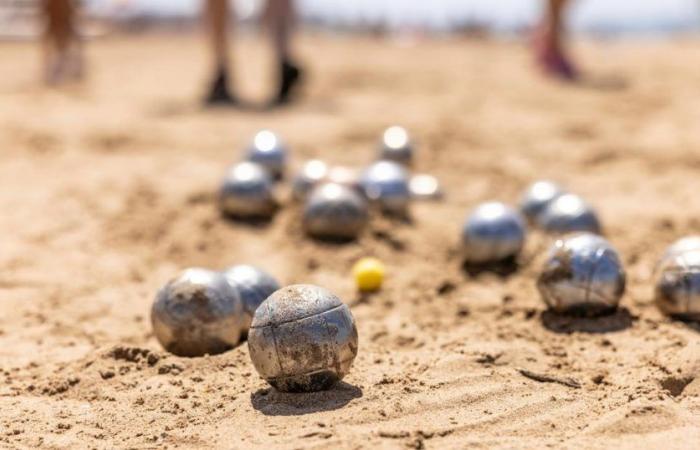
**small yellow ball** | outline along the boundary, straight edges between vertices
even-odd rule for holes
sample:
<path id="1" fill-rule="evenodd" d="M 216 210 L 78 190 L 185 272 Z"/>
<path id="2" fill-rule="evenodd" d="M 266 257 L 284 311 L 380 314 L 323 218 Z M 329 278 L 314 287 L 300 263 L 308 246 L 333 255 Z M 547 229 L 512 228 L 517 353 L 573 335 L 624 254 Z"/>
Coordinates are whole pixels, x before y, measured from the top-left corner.
<path id="1" fill-rule="evenodd" d="M 367 292 L 376 291 L 381 287 L 385 273 L 385 268 L 381 261 L 375 258 L 366 257 L 359 260 L 353 267 L 353 273 L 357 287 L 360 291 Z"/>

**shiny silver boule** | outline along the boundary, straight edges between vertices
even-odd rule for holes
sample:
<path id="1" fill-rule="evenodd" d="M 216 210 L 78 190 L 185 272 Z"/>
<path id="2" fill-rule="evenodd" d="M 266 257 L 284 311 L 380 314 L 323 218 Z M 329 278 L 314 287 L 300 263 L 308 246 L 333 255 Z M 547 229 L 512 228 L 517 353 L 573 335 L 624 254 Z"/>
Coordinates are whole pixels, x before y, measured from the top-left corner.
<path id="1" fill-rule="evenodd" d="M 151 311 L 151 320 L 155 336 L 164 348 L 175 355 L 190 357 L 221 353 L 237 345 L 240 341 L 243 322 L 243 304 L 236 289 L 230 286 L 225 277 L 220 273 L 204 269 L 192 268 L 185 271 L 165 285 L 158 293 Z"/>
<path id="2" fill-rule="evenodd" d="M 353 239 L 357 237 L 366 225 L 368 221 L 368 213 L 366 201 L 359 193 L 346 186 L 335 183 L 324 183 L 314 188 L 308 198 L 303 213 L 303 225 L 306 232 L 312 236 L 322 238 Z"/>
<path id="3" fill-rule="evenodd" d="M 537 287 L 544 301 L 551 310 L 557 313 L 593 316 L 613 311 L 617 307 L 625 289 L 625 273 L 617 253 L 605 239 L 595 234 L 585 233 L 556 241 L 537 281 Z"/>
<path id="4" fill-rule="evenodd" d="M 671 316 L 694 321 L 700 320 L 700 237 L 693 236 L 679 240 L 666 251 L 656 268 L 655 275 L 655 301 L 661 311 Z"/>
<path id="5" fill-rule="evenodd" d="M 443 198 L 443 192 L 440 186 L 440 184 L 436 177 L 428 174 L 416 174 L 410 178 L 409 185 L 409 190 L 412 198 L 423 200 L 435 200 Z"/>
<path id="6" fill-rule="evenodd" d="M 237 217 L 248 218 L 260 217 L 265 218 L 270 217 L 274 212 L 277 205 L 273 193 L 273 184 L 270 176 L 266 169 L 256 163 L 250 162 L 242 162 L 230 168 L 221 186 L 219 201 L 221 211 L 226 214 Z"/>
<path id="7" fill-rule="evenodd" d="M 559 196 L 549 203 L 542 212 L 536 219 L 538 225 L 547 232 L 557 234 L 564 234 L 574 232 L 588 232 L 597 234 L 601 234 L 601 226 L 598 218 L 594 210 L 582 199 L 578 196 L 573 194 L 564 194 Z"/>
<path id="8" fill-rule="evenodd" d="M 489 202 L 480 205 L 471 213 L 462 229 L 462 246 L 464 258 L 470 264 L 482 264 L 500 261 L 517 255 L 521 250 L 524 244 L 526 230 L 524 220 L 516 210 L 500 202 Z"/>
<path id="9" fill-rule="evenodd" d="M 381 142 L 379 159 L 392 161 L 406 165 L 410 165 L 413 158 L 413 146 L 407 131 L 403 127 L 397 126 L 388 127 L 383 133 Z"/>
<path id="10" fill-rule="evenodd" d="M 371 201 L 377 204 L 386 212 L 400 214 L 405 214 L 408 208 L 410 197 L 410 193 L 408 183 L 408 175 L 404 168 L 396 162 L 390 161 L 378 161 L 369 166 L 363 173 L 361 177 L 361 184 L 367 198 Z"/>
<path id="11" fill-rule="evenodd" d="M 559 185 L 551 181 L 543 180 L 534 183 L 523 193 L 520 204 L 520 211 L 530 222 L 534 222 L 536 218 L 540 215 L 553 200 L 565 193 Z"/>
<path id="12" fill-rule="evenodd" d="M 348 307 L 336 296 L 325 289 L 311 285 L 292 285 L 276 291 L 257 309 L 248 336 L 249 354 L 259 375 L 278 390 L 285 392 L 310 392 L 328 389 L 347 374 L 358 352 L 358 335 L 354 319 Z"/>
<path id="13" fill-rule="evenodd" d="M 273 177 L 280 178 L 283 174 L 287 158 L 287 150 L 284 144 L 276 134 L 269 130 L 261 130 L 255 136 L 252 143 L 248 149 L 246 159 L 259 164 L 266 168 Z"/>
<path id="14" fill-rule="evenodd" d="M 274 292 L 280 288 L 280 286 L 276 279 L 266 272 L 256 267 L 249 265 L 237 265 L 231 267 L 224 271 L 224 275 L 233 288 L 237 289 L 243 305 L 244 311 L 243 333 L 247 332 L 255 312 L 262 302 Z"/>
<path id="15" fill-rule="evenodd" d="M 316 185 L 325 180 L 329 172 L 329 168 L 327 164 L 320 160 L 313 160 L 306 162 L 300 171 L 295 177 L 292 183 L 293 196 L 297 200 L 303 200 Z"/>
<path id="16" fill-rule="evenodd" d="M 680 254 L 692 251 L 700 250 L 700 236 L 689 236 L 680 239 L 673 243 L 665 252 L 660 262 L 663 262 L 666 258 Z"/>

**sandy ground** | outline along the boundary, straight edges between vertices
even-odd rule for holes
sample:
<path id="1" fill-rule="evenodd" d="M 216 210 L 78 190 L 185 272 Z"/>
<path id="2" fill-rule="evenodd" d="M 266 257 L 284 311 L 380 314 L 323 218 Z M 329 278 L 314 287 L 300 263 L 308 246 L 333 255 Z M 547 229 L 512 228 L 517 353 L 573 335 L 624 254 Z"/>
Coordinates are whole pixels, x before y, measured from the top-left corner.
<path id="1" fill-rule="evenodd" d="M 445 41 L 414 44 L 359 39 L 306 36 L 299 49 L 311 70 L 303 102 L 278 112 L 202 110 L 197 103 L 206 73 L 203 43 L 191 36 L 139 36 L 92 41 L 89 51 L 91 75 L 84 86 L 48 91 L 37 83 L 38 55 L 31 44 L 0 44 L 0 383 L 0 447 L 356 448 L 361 447 L 495 448 L 696 448 L 700 439 L 700 343 L 698 327 L 665 319 L 652 304 L 652 269 L 663 248 L 679 236 L 700 230 L 700 152 L 697 41 L 587 43 L 576 49 L 593 74 L 581 87 L 546 82 L 531 71 L 529 56 L 518 43 L 479 41 Z M 221 268 L 234 263 L 257 263 L 286 283 L 311 282 L 331 289 L 351 305 L 360 333 L 360 352 L 346 381 L 332 392 L 287 396 L 273 391 L 255 374 L 245 345 L 219 356 L 189 359 L 165 354 L 151 333 L 149 311 L 156 289 L 187 265 Z M 414 204 L 410 225 L 376 217 L 359 242 L 342 246 L 316 243 L 302 237 L 296 205 L 288 204 L 267 227 L 233 223 L 219 218 L 214 196 L 220 178 L 256 129 L 270 126 L 284 135 L 292 147 L 295 167 L 311 157 L 360 166 L 372 160 L 379 131 L 393 122 L 407 125 L 420 142 L 416 170 L 438 174 L 449 194 L 445 202 Z M 554 177 L 598 207 L 608 236 L 621 251 L 630 283 L 619 314 L 599 320 L 566 320 L 546 315 L 533 284 L 550 238 L 533 231 L 515 273 L 466 273 L 455 253 L 459 228 L 469 208 L 487 199 L 515 202 L 524 186 L 539 177 Z M 241 93 L 258 100 L 265 94 L 268 53 L 259 41 L 241 47 L 237 74 Z M 356 294 L 348 271 L 362 255 L 379 256 L 390 272 L 384 291 L 364 299 Z M 520 370 L 575 380 L 581 387 L 533 381 Z"/>

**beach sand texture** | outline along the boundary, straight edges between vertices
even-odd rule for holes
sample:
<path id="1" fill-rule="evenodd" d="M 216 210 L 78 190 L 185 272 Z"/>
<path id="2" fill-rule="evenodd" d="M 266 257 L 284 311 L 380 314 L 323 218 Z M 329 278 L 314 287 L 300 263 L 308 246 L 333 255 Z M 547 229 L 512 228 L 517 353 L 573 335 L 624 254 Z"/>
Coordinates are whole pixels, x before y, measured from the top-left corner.
<path id="1" fill-rule="evenodd" d="M 201 109 L 198 103 L 208 67 L 203 39 L 191 36 L 147 35 L 112 37 L 88 43 L 90 77 L 85 85 L 47 91 L 37 81 L 39 53 L 32 43 L 0 43 L 0 309 L 0 446 L 62 448 L 465 448 L 697 448 L 700 435 L 700 327 L 664 319 L 653 304 L 653 267 L 664 248 L 678 237 L 700 231 L 700 122 L 698 42 L 693 40 L 588 42 L 574 49 L 593 75 L 578 87 L 540 79 L 522 45 L 509 42 L 461 39 L 417 42 L 309 35 L 300 39 L 300 54 L 310 70 L 302 102 L 274 112 Z M 186 266 L 221 268 L 237 263 L 258 264 L 286 283 L 314 283 L 332 290 L 351 306 L 360 334 L 360 352 L 349 375 L 335 390 L 299 396 L 274 392 L 255 373 L 245 344 L 223 355 L 188 359 L 166 354 L 152 336 L 149 311 L 157 289 Z M 299 207 L 289 201 L 288 185 L 278 193 L 286 205 L 269 224 L 247 225 L 221 219 L 214 196 L 221 177 L 259 127 L 275 128 L 293 148 L 293 168 L 316 156 L 333 163 L 363 166 L 373 159 L 380 130 L 394 122 L 407 126 L 419 142 L 415 171 L 438 175 L 447 192 L 446 202 L 413 204 L 411 224 L 376 217 L 356 244 L 318 244 L 302 236 Z M 495 272 L 463 271 L 457 250 L 460 227 L 469 210 L 483 200 L 517 201 L 522 188 L 538 178 L 553 178 L 582 195 L 599 210 L 607 236 L 618 249 L 627 268 L 628 288 L 618 314 L 598 320 L 564 319 L 546 314 L 534 282 L 551 239 L 533 230 L 518 265 Z M 260 100 L 265 93 L 268 54 L 264 44 L 247 38 L 239 43 L 237 74 L 241 94 Z M 352 286 L 351 266 L 367 254 L 381 258 L 389 273 L 383 291 L 361 297 Z"/>

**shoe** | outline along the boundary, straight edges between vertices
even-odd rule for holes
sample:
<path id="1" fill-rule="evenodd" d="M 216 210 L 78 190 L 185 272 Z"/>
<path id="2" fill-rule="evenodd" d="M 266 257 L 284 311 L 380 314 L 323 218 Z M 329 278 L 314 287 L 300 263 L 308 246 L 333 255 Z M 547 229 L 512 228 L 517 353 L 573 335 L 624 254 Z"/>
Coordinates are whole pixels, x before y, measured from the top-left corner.
<path id="1" fill-rule="evenodd" d="M 535 54 L 536 62 L 544 74 L 551 77 L 565 81 L 575 81 L 579 79 L 580 73 L 567 56 L 561 49 L 552 45 L 546 35 L 546 31 L 540 29 L 536 34 L 533 43 Z"/>
<path id="2" fill-rule="evenodd" d="M 537 58 L 538 63 L 541 69 L 546 75 L 566 81 L 576 81 L 579 77 L 579 72 L 562 52 L 550 49 L 538 55 Z"/>
<path id="3" fill-rule="evenodd" d="M 280 81 L 279 90 L 273 102 L 273 105 L 282 105 L 288 103 L 292 98 L 295 88 L 301 80 L 302 76 L 302 70 L 294 64 L 288 61 L 282 61 L 280 67 Z"/>
<path id="4" fill-rule="evenodd" d="M 205 105 L 214 106 L 234 105 L 238 103 L 234 96 L 230 92 L 228 86 L 228 76 L 226 70 L 220 69 L 217 74 L 212 83 L 208 94 L 204 100 Z"/>

